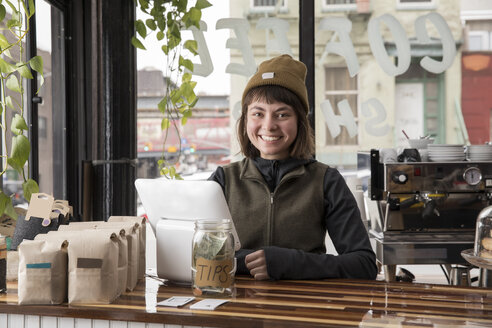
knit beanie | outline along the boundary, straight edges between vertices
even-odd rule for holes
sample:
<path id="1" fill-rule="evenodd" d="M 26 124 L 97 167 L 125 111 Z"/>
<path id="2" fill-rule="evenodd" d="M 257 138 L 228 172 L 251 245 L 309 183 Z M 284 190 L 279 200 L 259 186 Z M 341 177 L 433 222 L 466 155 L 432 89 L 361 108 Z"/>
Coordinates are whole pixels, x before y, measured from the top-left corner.
<path id="1" fill-rule="evenodd" d="M 297 60 L 293 59 L 290 55 L 284 54 L 262 62 L 259 66 L 257 71 L 250 79 L 243 92 L 242 100 L 242 104 L 244 103 L 244 99 L 248 92 L 252 89 L 259 86 L 274 85 L 283 87 L 291 91 L 298 96 L 304 107 L 305 113 L 307 115 L 309 111 L 309 105 L 307 91 L 305 84 L 305 80 L 307 71 L 305 64 Z"/>

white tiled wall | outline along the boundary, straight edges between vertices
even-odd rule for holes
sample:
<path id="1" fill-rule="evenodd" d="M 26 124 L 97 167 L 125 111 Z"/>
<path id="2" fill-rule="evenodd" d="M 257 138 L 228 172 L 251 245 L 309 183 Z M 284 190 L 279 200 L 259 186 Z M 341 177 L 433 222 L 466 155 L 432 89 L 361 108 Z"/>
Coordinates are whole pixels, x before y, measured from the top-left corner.
<path id="1" fill-rule="evenodd" d="M 43 316 L 37 316 L 0 313 L 0 327 L 3 328 L 192 328 L 191 326 L 171 325 L 150 323 L 132 322 L 120 321 L 87 319 L 75 318 L 66 318 Z"/>

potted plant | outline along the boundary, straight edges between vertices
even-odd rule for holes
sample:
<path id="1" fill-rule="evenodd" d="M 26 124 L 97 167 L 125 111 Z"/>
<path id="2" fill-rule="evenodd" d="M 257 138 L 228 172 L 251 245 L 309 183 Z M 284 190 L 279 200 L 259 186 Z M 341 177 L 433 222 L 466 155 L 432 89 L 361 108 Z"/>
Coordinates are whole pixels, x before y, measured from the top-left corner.
<path id="1" fill-rule="evenodd" d="M 193 40 L 187 40 L 183 42 L 181 31 L 192 27 L 200 28 L 199 24 L 202 14 L 201 10 L 212 5 L 206 0 L 197 0 L 194 6 L 188 7 L 188 0 L 137 0 L 136 4 L 138 9 L 147 15 L 147 20 L 138 19 L 135 21 L 136 35 L 132 37 L 132 44 L 137 48 L 144 50 L 146 49 L 142 41 L 151 36 L 161 45 L 161 49 L 166 60 L 166 70 L 164 74 L 168 80 L 175 83 L 166 83 L 165 95 L 158 104 L 158 109 L 163 115 L 161 123 L 161 128 L 166 131 L 164 141 L 166 142 L 169 129 L 174 128 L 179 137 L 179 125 L 185 125 L 187 120 L 192 114 L 192 110 L 198 100 L 194 90 L 196 82 L 192 80 L 193 65 L 192 61 L 186 58 L 186 53 L 197 56 L 197 42 Z M 165 156 L 164 150 L 161 158 L 158 162 L 160 174 L 170 178 L 181 179 L 174 166 L 175 162 L 170 162 Z M 181 153 L 181 144 L 178 150 L 177 162 Z M 179 84 L 179 88 L 174 86 Z"/>
<path id="2" fill-rule="evenodd" d="M 31 194 L 39 192 L 38 183 L 29 177 L 29 167 L 30 143 L 27 136 L 28 126 L 25 119 L 24 83 L 26 79 L 33 79 L 32 69 L 40 75 L 40 86 L 43 82 L 43 62 L 41 56 L 35 56 L 31 58 L 25 58 L 24 42 L 29 31 L 30 20 L 35 11 L 34 0 L 29 0 L 27 4 L 23 1 L 14 1 L 4 0 L 0 5 L 0 28 L 2 32 L 0 36 L 0 98 L 1 130 L 4 153 L 2 153 L 2 168 L 0 175 L 2 180 L 8 169 L 14 169 L 22 179 L 22 186 L 25 199 L 29 202 Z M 0 189 L 0 214 L 16 219 L 17 215 L 14 209 L 12 201 L 12 196 Z"/>

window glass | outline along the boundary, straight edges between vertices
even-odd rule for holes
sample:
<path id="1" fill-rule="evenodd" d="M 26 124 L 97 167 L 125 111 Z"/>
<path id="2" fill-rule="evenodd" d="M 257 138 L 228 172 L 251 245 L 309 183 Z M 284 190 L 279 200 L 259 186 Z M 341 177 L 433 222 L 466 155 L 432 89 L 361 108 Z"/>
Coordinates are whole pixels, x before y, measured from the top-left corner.
<path id="1" fill-rule="evenodd" d="M 36 82 L 38 93 L 33 96 L 37 105 L 38 121 L 38 155 L 39 175 L 38 183 L 41 191 L 53 195 L 59 199 L 66 199 L 65 139 L 65 81 L 63 19 L 63 15 L 61 11 L 42 0 L 36 0 L 35 5 L 36 10 L 35 15 L 36 23 L 35 27 L 36 49 L 30 56 L 40 55 L 43 60 L 44 83 L 41 87 L 41 76 Z M 14 205 L 27 203 L 23 196 L 22 185 L 23 179 L 14 169 L 8 169 L 3 179 L 4 191 L 12 197 Z M 28 123 L 28 106 L 32 99 L 27 99 L 28 93 L 24 92 L 25 118 Z M 29 83 L 24 83 L 24 90 L 30 89 Z M 24 43 L 24 57 L 27 49 Z M 6 115 L 11 115 L 10 111 L 6 111 Z M 14 49 L 12 55 L 17 56 Z M 11 137 L 7 136 L 8 143 Z M 8 150 L 12 147 L 7 144 Z M 35 147 L 30 151 L 36 151 Z"/>
<path id="2" fill-rule="evenodd" d="M 41 192 L 51 194 L 57 199 L 66 199 L 66 118 L 65 67 L 63 15 L 62 11 L 43 0 L 35 1 L 36 9 L 36 34 L 37 54 L 43 58 L 44 83 L 41 87 L 39 78 L 37 99 L 38 124 L 39 187 Z"/>
<path id="3" fill-rule="evenodd" d="M 208 177 L 216 167 L 241 158 L 236 138 L 235 127 L 240 114 L 240 104 L 243 90 L 250 76 L 255 73 L 257 65 L 264 60 L 280 54 L 287 53 L 298 59 L 299 37 L 299 2 L 294 0 L 272 1 L 235 0 L 203 9 L 202 14 L 203 25 L 201 31 L 204 41 L 199 47 L 200 55 L 191 59 L 196 67 L 200 66 L 193 79 L 198 82 L 195 90 L 200 97 L 193 111 L 193 115 L 184 126 L 179 126 L 179 135 L 174 131 L 169 130 L 165 144 L 165 132 L 160 129 L 162 116 L 156 107 L 163 95 L 166 83 L 177 83 L 167 79 L 163 72 L 165 61 L 159 48 L 152 57 L 152 50 L 145 51 L 137 50 L 138 78 L 138 154 L 139 162 L 138 177 L 159 177 L 157 162 L 164 152 L 166 158 L 177 159 L 176 169 L 185 178 Z M 183 36 L 191 38 L 196 37 L 188 33 Z M 177 160 L 180 143 L 182 152 Z"/>
<path id="4" fill-rule="evenodd" d="M 488 5 L 455 0 L 451 1 L 338 1 L 326 0 L 315 2 L 315 94 L 314 105 L 315 115 L 316 159 L 346 171 L 357 167 L 357 152 L 367 152 L 372 148 L 402 148 L 409 147 L 403 129 L 412 139 L 431 134 L 437 143 L 481 143 L 489 141 L 490 92 L 486 91 L 492 59 L 488 53 L 470 51 L 476 49 L 473 31 L 486 31 L 479 35 L 490 36 L 492 20 L 483 15 L 483 10 L 491 10 Z M 180 138 L 169 135 L 166 146 L 161 145 L 163 138 L 156 104 L 159 91 L 151 89 L 169 82 L 162 73 L 161 59 L 147 60 L 139 50 L 139 111 L 139 176 L 158 176 L 155 163 L 163 151 L 169 156 L 182 144 L 183 153 L 179 160 L 178 167 L 181 173 L 188 174 L 202 170 L 213 171 L 217 166 L 239 159 L 234 126 L 240 112 L 240 100 L 244 86 L 261 61 L 281 53 L 289 53 L 299 59 L 299 29 L 310 28 L 305 26 L 299 27 L 299 1 L 264 1 L 240 0 L 202 10 L 206 27 L 202 28 L 206 47 L 201 49 L 210 56 L 210 60 L 195 77 L 200 98 L 193 117 L 180 131 Z M 193 58 L 196 65 L 202 63 L 203 59 Z M 462 40 L 472 44 L 464 48 Z M 268 7 L 273 7 L 272 11 L 264 11 Z M 463 139 L 468 133 L 469 141 Z"/>
<path id="5" fill-rule="evenodd" d="M 316 52 L 315 78 L 316 158 L 343 171 L 357 169 L 357 154 L 379 148 L 393 148 L 402 149 L 409 146 L 403 131 L 411 138 L 418 138 L 430 134 L 435 137 L 437 143 L 465 143 L 459 130 L 459 119 L 456 114 L 456 104 L 460 104 L 461 89 L 459 43 L 462 38 L 459 1 L 448 3 L 433 1 L 411 1 L 399 0 L 391 4 L 384 1 L 371 1 L 367 7 L 362 8 L 363 1 L 356 1 L 357 7 L 355 11 L 327 11 L 326 6 L 332 1 L 324 1 L 315 8 L 316 14 L 315 38 Z"/>

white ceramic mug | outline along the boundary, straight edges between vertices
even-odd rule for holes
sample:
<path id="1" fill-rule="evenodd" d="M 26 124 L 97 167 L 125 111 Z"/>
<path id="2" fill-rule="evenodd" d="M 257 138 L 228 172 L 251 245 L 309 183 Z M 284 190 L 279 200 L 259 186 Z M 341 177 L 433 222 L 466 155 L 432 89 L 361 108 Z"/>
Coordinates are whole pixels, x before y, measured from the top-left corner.
<path id="1" fill-rule="evenodd" d="M 380 159 L 380 163 L 392 163 L 397 162 L 397 152 L 395 148 L 381 148 L 379 151 Z"/>

